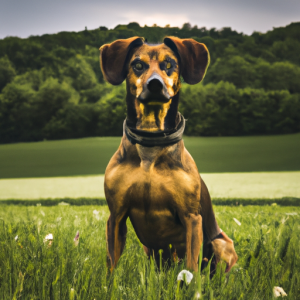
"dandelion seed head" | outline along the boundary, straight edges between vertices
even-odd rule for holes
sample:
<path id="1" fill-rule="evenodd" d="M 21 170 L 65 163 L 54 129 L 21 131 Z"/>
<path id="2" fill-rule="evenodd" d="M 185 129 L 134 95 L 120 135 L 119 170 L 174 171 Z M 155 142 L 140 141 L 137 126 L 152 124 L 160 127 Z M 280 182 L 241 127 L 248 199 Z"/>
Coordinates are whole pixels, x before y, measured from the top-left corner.
<path id="1" fill-rule="evenodd" d="M 46 235 L 44 239 L 45 241 L 52 240 L 53 240 L 53 234 L 49 233 L 51 234 Z"/>
<path id="2" fill-rule="evenodd" d="M 276 286 L 274 286 L 273 291 L 273 292 L 275 298 L 282 297 L 288 296 L 287 295 L 286 293 L 283 289 L 283 288 Z"/>
<path id="3" fill-rule="evenodd" d="M 183 270 L 178 274 L 177 279 L 177 281 L 185 281 L 186 284 L 189 285 L 193 278 L 193 274 L 187 270 Z"/>
<path id="4" fill-rule="evenodd" d="M 46 235 L 43 241 L 45 244 L 47 243 L 49 247 L 52 245 L 53 240 L 53 236 L 50 232 L 50 234 Z"/>

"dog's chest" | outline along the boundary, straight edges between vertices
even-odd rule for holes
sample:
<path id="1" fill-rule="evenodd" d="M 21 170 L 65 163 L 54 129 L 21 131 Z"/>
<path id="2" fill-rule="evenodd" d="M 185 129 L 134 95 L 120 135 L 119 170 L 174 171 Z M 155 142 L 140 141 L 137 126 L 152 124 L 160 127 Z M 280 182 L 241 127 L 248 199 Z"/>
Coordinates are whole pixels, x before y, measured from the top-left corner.
<path id="1" fill-rule="evenodd" d="M 139 210 L 142 214 L 152 211 L 164 211 L 168 214 L 176 206 L 183 206 L 183 208 L 190 206 L 194 206 L 200 200 L 200 183 L 199 174 L 196 167 L 191 169 L 190 165 L 194 166 L 194 162 L 181 144 L 177 144 L 167 147 L 145 147 L 138 145 L 134 148 L 127 148 L 123 153 L 117 152 L 114 156 L 106 169 L 105 180 L 105 192 L 108 202 L 116 203 L 116 200 L 119 204 L 128 206 L 129 210 Z M 184 159 L 184 166 L 182 161 Z"/>
<path id="2" fill-rule="evenodd" d="M 137 144 L 136 146 L 137 150 L 139 156 L 141 161 L 140 166 L 145 172 L 151 172 L 156 163 L 158 158 L 161 154 L 162 150 L 162 147 L 144 147 Z M 170 152 L 173 150 L 172 147 L 169 147 L 168 152 Z"/>

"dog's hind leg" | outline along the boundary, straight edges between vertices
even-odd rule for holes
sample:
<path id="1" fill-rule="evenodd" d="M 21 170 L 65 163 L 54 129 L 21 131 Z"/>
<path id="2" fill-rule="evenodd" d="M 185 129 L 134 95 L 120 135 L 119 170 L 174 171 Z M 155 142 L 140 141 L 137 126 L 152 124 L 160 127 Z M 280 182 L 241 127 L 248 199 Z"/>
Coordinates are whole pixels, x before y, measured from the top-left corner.
<path id="1" fill-rule="evenodd" d="M 212 205 L 211 199 L 207 188 L 204 182 L 201 177 L 201 196 L 200 201 L 201 213 L 203 220 L 203 229 L 205 233 L 204 254 L 209 257 L 204 257 L 209 261 L 214 253 L 215 257 L 212 263 L 216 263 L 221 260 L 225 261 L 227 266 L 226 271 L 227 273 L 236 262 L 238 257 L 235 251 L 233 242 L 219 227 L 215 218 Z M 214 272 L 214 268 L 211 264 L 211 272 L 215 273 Z"/>
<path id="2" fill-rule="evenodd" d="M 222 232 L 219 227 L 217 223 L 213 209 L 211 200 L 210 195 L 206 186 L 201 177 L 201 187 L 200 208 L 200 213 L 202 217 L 203 223 L 203 229 L 205 232 L 205 237 L 207 237 L 208 241 L 210 241 L 214 239 L 218 234 Z"/>
<path id="3" fill-rule="evenodd" d="M 108 261 L 110 265 L 111 272 L 116 265 L 123 251 L 125 245 L 127 230 L 126 222 L 126 218 L 117 218 L 115 217 L 111 214 L 107 222 L 106 231 L 107 250 L 108 254 Z"/>

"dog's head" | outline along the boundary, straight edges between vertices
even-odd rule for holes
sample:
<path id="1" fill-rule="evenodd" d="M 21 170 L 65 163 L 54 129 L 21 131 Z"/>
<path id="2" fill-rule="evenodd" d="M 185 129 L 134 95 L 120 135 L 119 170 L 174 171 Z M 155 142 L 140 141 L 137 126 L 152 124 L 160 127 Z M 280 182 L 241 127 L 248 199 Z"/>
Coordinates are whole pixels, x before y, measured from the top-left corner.
<path id="1" fill-rule="evenodd" d="M 166 130 L 174 127 L 178 104 L 178 93 L 181 85 L 180 80 L 180 75 L 183 77 L 184 81 L 190 84 L 195 84 L 200 82 L 204 76 L 209 63 L 209 53 L 205 45 L 198 42 L 192 39 L 181 39 L 174 37 L 166 37 L 163 44 L 155 45 L 144 43 L 143 38 L 138 37 L 135 37 L 123 40 L 118 40 L 110 44 L 103 45 L 100 49 L 100 62 L 102 71 L 104 76 L 107 81 L 114 85 L 121 84 L 126 78 L 127 86 L 127 117 L 137 128 L 147 130 Z"/>

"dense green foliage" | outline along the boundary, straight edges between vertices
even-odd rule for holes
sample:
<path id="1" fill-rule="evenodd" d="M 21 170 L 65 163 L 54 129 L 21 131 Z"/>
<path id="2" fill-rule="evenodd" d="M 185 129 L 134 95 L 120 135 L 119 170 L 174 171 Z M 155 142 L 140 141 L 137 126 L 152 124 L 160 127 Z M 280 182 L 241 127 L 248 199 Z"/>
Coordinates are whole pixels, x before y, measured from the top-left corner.
<path id="1" fill-rule="evenodd" d="M 159 272 L 155 264 L 147 259 L 129 221 L 125 250 L 114 272 L 110 274 L 106 267 L 105 227 L 108 216 L 108 207 L 83 206 L 29 207 L 1 206 L 0 217 L 0 292 L 2 299 L 147 299 L 192 299 L 198 291 L 202 293 L 201 299 L 273 299 L 273 286 L 281 286 L 288 295 L 286 299 L 299 299 L 300 270 L 299 217 L 300 211 L 298 207 L 259 207 L 255 206 L 239 207 L 215 207 L 216 216 L 221 227 L 234 241 L 239 260 L 228 274 L 224 274 L 220 267 L 212 280 L 208 279 L 207 269 L 203 271 L 201 278 L 196 272 L 190 285 L 179 288 L 176 279 L 179 271 L 185 268 L 185 263 L 175 263 L 168 269 L 164 268 Z M 53 233 L 53 244 L 43 240 L 49 233 Z M 77 231 L 79 231 L 79 245 L 75 245 L 73 240 Z M 240 227 L 234 222 L 233 217 L 242 222 Z"/>
<path id="2" fill-rule="evenodd" d="M 51 35 L 34 36 L 24 39 L 8 37 L 0 41 L 0 143 L 72 138 L 91 136 L 110 136 L 122 134 L 122 122 L 126 115 L 125 96 L 125 86 L 113 87 L 104 82 L 99 66 L 99 46 L 117 39 L 143 35 L 149 42 L 161 42 L 164 36 L 173 35 L 182 38 L 192 38 L 207 45 L 211 55 L 211 64 L 202 85 L 190 86 L 183 85 L 180 109 L 188 120 L 186 133 L 190 135 L 237 135 L 291 133 L 300 131 L 300 87 L 299 83 L 300 71 L 300 23 L 293 23 L 283 28 L 276 28 L 264 34 L 255 32 L 250 36 L 225 28 L 219 30 L 193 27 L 185 23 L 182 28 L 172 27 L 140 27 L 136 22 L 125 25 L 119 25 L 111 31 L 104 27 L 93 30 L 78 32 L 63 32 Z"/>
<path id="3" fill-rule="evenodd" d="M 102 137 L 100 138 L 88 138 L 72 140 L 53 141 L 11 144 L 0 145 L 0 178 L 19 178 L 68 176 L 100 174 L 104 174 L 107 165 L 110 159 L 120 144 L 120 137 Z M 196 163 L 200 173 L 240 172 L 277 171 L 300 171 L 300 133 L 296 134 L 264 136 L 230 137 L 190 137 L 184 136 L 183 140 L 186 147 L 192 156 Z"/>

